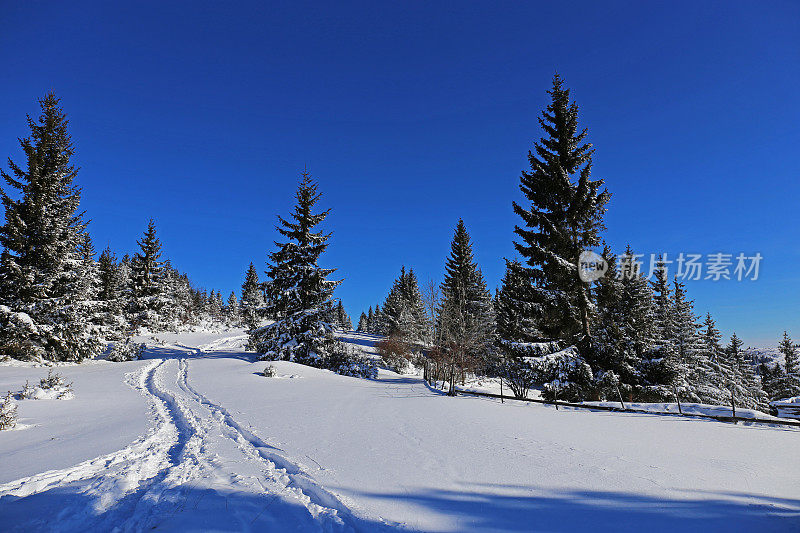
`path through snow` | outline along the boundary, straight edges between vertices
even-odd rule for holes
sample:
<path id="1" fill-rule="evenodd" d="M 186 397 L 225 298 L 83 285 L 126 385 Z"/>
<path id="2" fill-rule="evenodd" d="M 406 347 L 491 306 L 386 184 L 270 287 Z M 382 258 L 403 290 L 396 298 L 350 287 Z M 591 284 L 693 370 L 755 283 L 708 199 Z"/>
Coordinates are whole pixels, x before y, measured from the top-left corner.
<path id="1" fill-rule="evenodd" d="M 0 531 L 138 531 L 157 529 L 254 531 L 298 529 L 305 531 L 345 531 L 361 529 L 364 524 L 350 514 L 338 499 L 320 487 L 298 467 L 279 455 L 277 450 L 243 427 L 221 406 L 215 404 L 191 386 L 189 381 L 190 357 L 202 350 L 178 345 L 170 345 L 157 350 L 159 357 L 128 377 L 129 384 L 145 396 L 150 404 L 152 427 L 147 434 L 123 449 L 65 469 L 45 472 L 0 485 Z M 201 347 L 204 353 L 219 347 L 230 347 L 236 340 L 229 338 Z"/>

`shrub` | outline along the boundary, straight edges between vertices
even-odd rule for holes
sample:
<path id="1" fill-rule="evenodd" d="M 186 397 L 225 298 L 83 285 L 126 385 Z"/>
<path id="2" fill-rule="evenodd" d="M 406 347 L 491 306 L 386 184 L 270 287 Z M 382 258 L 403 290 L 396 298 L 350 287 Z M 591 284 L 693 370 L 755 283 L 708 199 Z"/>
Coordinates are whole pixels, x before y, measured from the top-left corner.
<path id="1" fill-rule="evenodd" d="M 10 390 L 0 404 L 0 430 L 11 429 L 16 426 L 17 418 L 17 405 L 12 401 Z"/>
<path id="2" fill-rule="evenodd" d="M 129 336 L 125 342 L 118 342 L 114 344 L 107 358 L 109 361 L 118 362 L 130 361 L 140 359 L 146 347 L 145 344 L 133 342 Z"/>
<path id="3" fill-rule="evenodd" d="M 401 373 L 406 370 L 414 358 L 414 353 L 413 346 L 404 341 L 402 338 L 396 335 L 393 335 L 378 342 L 376 346 L 378 353 L 381 357 L 386 367 L 398 373 Z"/>
<path id="4" fill-rule="evenodd" d="M 337 342 L 331 355 L 326 358 L 325 363 L 325 368 L 346 376 L 373 379 L 377 378 L 377 366 L 374 359 L 360 355 L 351 347 L 346 346 L 344 343 Z"/>
<path id="5" fill-rule="evenodd" d="M 35 397 L 36 388 L 32 387 L 27 380 L 20 394 L 20 399 L 34 399 Z"/>
<path id="6" fill-rule="evenodd" d="M 264 369 L 263 374 L 263 376 L 266 377 L 270 377 L 270 378 L 275 376 L 275 370 L 274 366 L 270 365 L 269 365 Z"/>
<path id="7" fill-rule="evenodd" d="M 34 392 L 35 399 L 70 399 L 73 393 L 72 382 L 68 383 L 64 380 L 62 375 L 49 368 L 47 377 L 41 379 L 39 387 Z"/>

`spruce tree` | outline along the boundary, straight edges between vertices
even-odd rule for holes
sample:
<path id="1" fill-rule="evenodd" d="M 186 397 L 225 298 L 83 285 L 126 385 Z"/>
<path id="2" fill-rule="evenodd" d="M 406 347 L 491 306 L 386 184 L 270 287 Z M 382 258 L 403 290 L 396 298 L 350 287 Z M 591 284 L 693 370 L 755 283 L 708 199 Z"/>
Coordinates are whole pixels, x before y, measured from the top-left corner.
<path id="1" fill-rule="evenodd" d="M 772 392 L 771 400 L 780 400 L 800 396 L 800 375 L 798 375 L 798 361 L 797 350 L 787 332 L 785 331 L 781 342 L 778 349 L 784 358 L 784 365 L 782 370 L 779 364 L 775 364 L 777 368 L 771 384 Z"/>
<path id="2" fill-rule="evenodd" d="M 231 291 L 227 301 L 226 312 L 229 322 L 234 325 L 238 324 L 240 319 L 240 315 L 239 304 L 238 300 L 234 291 Z"/>
<path id="3" fill-rule="evenodd" d="M 362 312 L 360 316 L 358 324 L 357 331 L 361 333 L 366 333 L 368 329 L 368 319 L 366 313 Z"/>
<path id="4" fill-rule="evenodd" d="M 375 334 L 375 320 L 374 311 L 371 305 L 368 310 L 367 327 L 366 332 L 370 334 Z"/>
<path id="5" fill-rule="evenodd" d="M 556 74 L 549 94 L 552 100 L 538 121 L 546 135 L 536 142 L 528 157 L 531 170 L 522 172 L 520 188 L 531 208 L 513 202 L 514 211 L 524 222 L 514 228 L 519 241 L 514 243 L 516 250 L 526 260 L 525 273 L 531 286 L 530 307 L 545 340 L 563 340 L 571 344 L 590 337 L 591 297 L 588 286 L 578 277 L 577 264 L 580 253 L 600 244 L 600 232 L 604 229 L 603 217 L 610 194 L 601 188 L 604 180 L 591 180 L 593 147 L 586 140 L 588 130 L 578 128 L 578 106 L 570 100 L 570 91 L 564 87 L 562 79 Z"/>
<path id="6" fill-rule="evenodd" d="M 352 329 L 352 324 L 350 319 L 346 312 L 342 302 L 339 300 L 336 307 L 336 320 L 338 327 L 344 331 L 348 331 Z"/>
<path id="7" fill-rule="evenodd" d="M 86 225 L 79 210 L 81 191 L 74 183 L 78 170 L 71 162 L 74 150 L 67 128 L 68 121 L 55 95 L 49 92 L 39 103 L 42 111 L 37 121 L 27 116 L 30 135 L 19 140 L 27 163 L 22 166 L 9 159 L 10 174 L 0 170 L 6 185 L 0 189 L 0 196 L 5 212 L 5 221 L 0 230 L 0 243 L 4 248 L 0 258 L 0 351 L 20 357 L 59 360 L 78 360 L 96 354 L 101 348 L 81 307 L 83 285 L 79 247 Z M 11 198 L 15 190 L 19 197 Z"/>
<path id="8" fill-rule="evenodd" d="M 491 296 L 487 288 L 481 272 L 474 260 L 471 241 L 463 220 L 459 220 L 455 231 L 450 254 L 447 259 L 445 269 L 445 276 L 442 286 L 443 302 L 439 320 L 449 364 L 450 395 L 455 393 L 455 380 L 457 372 L 465 372 L 468 367 L 481 368 L 487 364 L 494 341 L 495 319 Z"/>
<path id="9" fill-rule="evenodd" d="M 677 362 L 677 373 L 674 381 L 681 398 L 693 401 L 701 401 L 696 390 L 699 384 L 693 379 L 692 372 L 698 365 L 701 349 L 701 345 L 698 332 L 697 317 L 694 312 L 693 303 L 687 296 L 684 284 L 675 279 L 673 287 L 673 302 L 670 307 L 671 313 L 670 323 L 672 328 L 672 344 L 674 348 Z"/>
<path id="10" fill-rule="evenodd" d="M 100 255 L 98 262 L 98 276 L 99 280 L 98 299 L 103 315 L 102 326 L 106 335 L 117 338 L 124 330 L 127 324 L 123 312 L 123 281 L 120 270 L 121 266 L 117 264 L 116 255 L 107 247 Z"/>
<path id="11" fill-rule="evenodd" d="M 161 259 L 162 253 L 162 245 L 158 238 L 154 221 L 150 219 L 148 223 L 148 227 L 143 236 L 137 243 L 139 250 L 134 256 L 131 262 L 132 321 L 135 326 L 142 326 L 154 331 L 164 328 L 164 317 L 165 307 L 169 304 L 165 292 L 165 274 L 164 263 Z"/>
<path id="12" fill-rule="evenodd" d="M 768 412 L 768 399 L 755 372 L 754 366 L 742 348 L 743 342 L 734 332 L 725 351 L 727 362 L 731 370 L 733 384 L 731 390 L 737 404 L 744 407 Z"/>
<path id="13" fill-rule="evenodd" d="M 731 403 L 730 392 L 735 382 L 733 370 L 727 363 L 721 343 L 721 334 L 717 328 L 714 320 L 709 313 L 704 320 L 701 341 L 702 347 L 691 369 L 692 373 L 693 384 L 701 400 L 706 403 L 725 405 Z"/>
<path id="14" fill-rule="evenodd" d="M 242 288 L 240 305 L 243 323 L 250 329 L 254 329 L 258 323 L 258 312 L 265 305 L 263 290 L 256 270 L 252 262 L 251 262 L 248 268 Z"/>
<path id="15" fill-rule="evenodd" d="M 278 231 L 287 241 L 276 244 L 279 248 L 269 256 L 266 314 L 276 319 L 274 323 L 251 331 L 251 345 L 266 359 L 280 359 L 318 366 L 324 366 L 328 357 L 333 354 L 334 340 L 331 324 L 325 320 L 326 308 L 330 306 L 334 289 L 341 282 L 327 279 L 334 269 L 323 268 L 318 265 L 320 256 L 327 248 L 331 234 L 314 230 L 328 216 L 330 209 L 315 213 L 314 208 L 321 196 L 315 183 L 308 172 L 303 172 L 295 197 L 297 202 L 289 220 L 279 216 Z"/>
<path id="16" fill-rule="evenodd" d="M 383 321 L 384 335 L 396 337 L 408 344 L 419 346 L 426 344 L 430 336 L 430 329 L 421 292 L 413 269 L 406 270 L 403 265 L 399 276 L 394 282 L 391 289 L 384 302 L 381 316 Z"/>

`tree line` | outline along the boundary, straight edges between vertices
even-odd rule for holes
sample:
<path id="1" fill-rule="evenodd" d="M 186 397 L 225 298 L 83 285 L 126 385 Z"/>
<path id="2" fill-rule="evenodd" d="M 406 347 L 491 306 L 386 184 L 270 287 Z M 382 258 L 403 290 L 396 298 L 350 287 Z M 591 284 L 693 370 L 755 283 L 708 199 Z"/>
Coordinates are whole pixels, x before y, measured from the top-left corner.
<path id="1" fill-rule="evenodd" d="M 602 239 L 603 221 L 611 196 L 602 179 L 594 179 L 591 173 L 594 150 L 578 120 L 578 107 L 557 74 L 548 93 L 551 101 L 538 119 L 543 135 L 528 154 L 529 170 L 522 171 L 519 187 L 525 201 L 511 203 L 520 222 L 514 227 L 516 258 L 507 259 L 502 283 L 492 298 L 472 253 L 472 243 L 462 220 L 457 224 L 441 287 L 429 282 L 423 298 L 412 270 L 402 270 L 382 306 L 377 304 L 359 317 L 359 331 L 386 336 L 379 348 L 393 360 L 405 358 L 423 366 L 426 379 L 449 381 L 451 394 L 467 372 L 498 377 L 519 397 L 525 397 L 533 386 L 542 388 L 545 398 L 577 401 L 611 399 L 652 402 L 690 401 L 767 410 L 769 400 L 800 395 L 796 347 L 786 333 L 780 347 L 786 364 L 754 364 L 735 332 L 725 345 L 710 313 L 700 319 L 682 281 L 669 278 L 665 262 L 661 260 L 651 282 L 632 263 L 633 249 L 617 258 Z M 601 248 L 609 267 L 604 276 L 588 284 L 577 274 L 580 252 Z"/>

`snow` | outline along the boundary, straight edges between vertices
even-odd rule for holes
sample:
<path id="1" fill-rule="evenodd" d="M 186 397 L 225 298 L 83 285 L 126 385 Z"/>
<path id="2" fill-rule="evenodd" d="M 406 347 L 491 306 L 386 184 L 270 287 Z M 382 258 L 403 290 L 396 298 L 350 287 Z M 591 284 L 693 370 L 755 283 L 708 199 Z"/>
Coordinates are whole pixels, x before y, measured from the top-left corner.
<path id="1" fill-rule="evenodd" d="M 99 361 L 59 367 L 66 380 L 74 382 L 75 398 L 70 400 L 20 400 L 22 430 L 0 432 L 0 530 L 137 531 L 154 528 L 171 531 L 376 531 L 400 528 L 424 531 L 682 531 L 797 531 L 800 523 L 800 464 L 796 457 L 798 430 L 760 425 L 736 425 L 698 419 L 577 410 L 467 396 L 449 397 L 427 386 L 419 376 L 380 371 L 377 381 L 352 378 L 284 361 L 273 361 L 277 377 L 260 376 L 266 364 L 242 349 L 247 338 L 240 329 L 217 333 L 198 331 L 136 339 L 150 345 L 142 360 L 122 363 Z M 36 382 L 47 373 L 41 367 L 0 365 L 0 390 L 19 390 L 26 380 Z M 372 336 L 350 333 L 342 335 L 365 354 L 375 353 Z"/>

